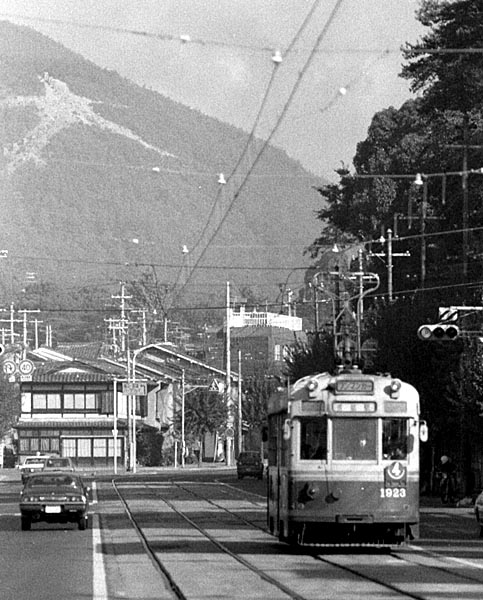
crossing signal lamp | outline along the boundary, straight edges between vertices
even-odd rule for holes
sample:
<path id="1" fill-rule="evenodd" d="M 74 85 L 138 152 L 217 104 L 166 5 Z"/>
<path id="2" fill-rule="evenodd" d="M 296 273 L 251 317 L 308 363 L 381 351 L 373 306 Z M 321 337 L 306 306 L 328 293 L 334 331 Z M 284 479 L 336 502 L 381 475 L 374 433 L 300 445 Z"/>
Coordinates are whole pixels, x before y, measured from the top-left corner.
<path id="1" fill-rule="evenodd" d="M 426 324 L 419 327 L 417 333 L 419 338 L 424 341 L 451 341 L 455 339 L 460 335 L 460 331 L 459 327 L 453 324 L 440 324 Z"/>

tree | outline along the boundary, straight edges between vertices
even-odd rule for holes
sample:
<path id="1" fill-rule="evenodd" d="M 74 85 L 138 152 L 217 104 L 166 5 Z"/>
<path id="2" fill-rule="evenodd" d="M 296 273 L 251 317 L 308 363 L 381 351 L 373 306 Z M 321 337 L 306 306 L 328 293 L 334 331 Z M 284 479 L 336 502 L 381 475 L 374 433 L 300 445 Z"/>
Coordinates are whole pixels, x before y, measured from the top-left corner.
<path id="1" fill-rule="evenodd" d="M 483 95 L 483 53 L 470 51 L 476 48 L 483 48 L 481 29 L 483 21 L 483 3 L 473 0 L 424 0 L 418 14 L 418 20 L 431 30 L 422 39 L 420 43 L 406 45 L 404 56 L 410 62 L 402 68 L 402 77 L 411 80 L 411 91 L 423 91 L 422 104 L 426 111 L 455 111 L 468 114 L 475 109 L 481 108 Z"/>
<path id="2" fill-rule="evenodd" d="M 10 383 L 0 376 L 0 440 L 10 431 L 20 415 L 20 389 L 18 383 Z"/>
<path id="3" fill-rule="evenodd" d="M 200 388 L 185 394 L 185 430 L 187 439 L 193 441 L 196 439 L 200 439 L 207 433 L 213 433 L 223 427 L 226 423 L 227 414 L 226 409 L 222 401 L 220 394 L 210 391 L 204 388 Z M 181 413 L 180 406 L 178 406 L 175 421 L 175 427 L 178 432 L 181 431 Z"/>
<path id="4" fill-rule="evenodd" d="M 285 361 L 285 368 L 284 373 L 287 377 L 289 381 L 293 382 L 308 375 L 322 372 L 333 371 L 335 364 L 335 359 L 333 345 L 333 337 L 328 334 L 321 332 L 317 335 L 312 336 L 308 343 L 298 342 L 289 349 Z"/>

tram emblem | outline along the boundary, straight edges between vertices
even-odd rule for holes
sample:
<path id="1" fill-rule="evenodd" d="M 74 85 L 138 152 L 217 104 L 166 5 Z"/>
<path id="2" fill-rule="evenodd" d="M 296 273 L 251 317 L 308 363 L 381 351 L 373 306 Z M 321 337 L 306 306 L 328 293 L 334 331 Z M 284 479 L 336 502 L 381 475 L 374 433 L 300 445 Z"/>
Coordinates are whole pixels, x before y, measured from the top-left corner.
<path id="1" fill-rule="evenodd" d="M 406 487 L 407 483 L 407 469 L 405 465 L 398 461 L 396 461 L 390 465 L 385 468 L 384 473 L 385 487 Z"/>

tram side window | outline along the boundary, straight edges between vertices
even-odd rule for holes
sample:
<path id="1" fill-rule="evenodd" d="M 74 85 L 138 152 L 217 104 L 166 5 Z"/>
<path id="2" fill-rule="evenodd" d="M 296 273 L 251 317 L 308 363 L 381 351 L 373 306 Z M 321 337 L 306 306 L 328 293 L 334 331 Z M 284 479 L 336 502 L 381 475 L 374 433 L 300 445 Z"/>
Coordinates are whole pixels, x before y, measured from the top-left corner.
<path id="1" fill-rule="evenodd" d="M 383 418 L 383 459 L 398 459 L 402 460 L 406 459 L 408 450 L 407 446 L 408 436 L 408 424 L 407 419 L 401 418 Z"/>
<path id="2" fill-rule="evenodd" d="M 377 420 L 370 418 L 336 418 L 332 420 L 333 440 L 333 458 L 336 460 L 377 460 Z"/>
<path id="3" fill-rule="evenodd" d="M 300 460 L 326 460 L 327 456 L 327 417 L 302 417 L 300 420 Z"/>

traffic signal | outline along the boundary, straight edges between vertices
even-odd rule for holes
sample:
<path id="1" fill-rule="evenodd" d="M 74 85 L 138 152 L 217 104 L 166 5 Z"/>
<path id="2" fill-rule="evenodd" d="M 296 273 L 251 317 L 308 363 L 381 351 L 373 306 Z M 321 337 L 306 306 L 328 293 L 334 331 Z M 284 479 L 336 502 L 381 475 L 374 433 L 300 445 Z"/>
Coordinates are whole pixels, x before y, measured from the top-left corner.
<path id="1" fill-rule="evenodd" d="M 459 327 L 453 324 L 444 324 L 441 323 L 437 324 L 426 324 L 419 327 L 417 333 L 419 338 L 424 341 L 452 341 L 460 335 L 460 331 Z"/>

